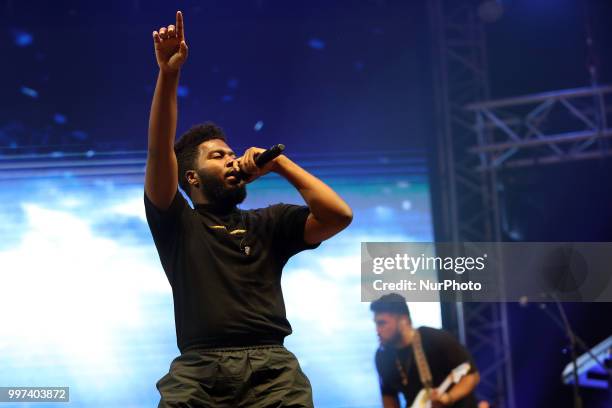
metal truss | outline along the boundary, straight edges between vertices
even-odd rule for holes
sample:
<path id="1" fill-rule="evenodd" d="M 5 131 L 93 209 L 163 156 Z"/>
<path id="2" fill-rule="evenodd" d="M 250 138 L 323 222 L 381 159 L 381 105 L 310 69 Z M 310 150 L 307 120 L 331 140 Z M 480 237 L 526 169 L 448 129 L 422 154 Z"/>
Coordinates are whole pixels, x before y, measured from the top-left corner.
<path id="1" fill-rule="evenodd" d="M 604 157 L 612 155 L 612 147 L 609 140 L 612 135 L 612 130 L 609 126 L 612 109 L 612 86 L 594 86 L 584 88 L 564 90 L 469 104 L 466 108 L 475 115 L 473 128 L 477 137 L 477 144 L 469 150 L 478 156 L 480 161 L 478 170 L 487 170 L 555 163 Z"/>
<path id="2" fill-rule="evenodd" d="M 438 240 L 456 243 L 456 255 L 461 253 L 460 242 L 501 242 L 497 175 L 495 171 L 475 171 L 481 165 L 480 156 L 469 151 L 476 143 L 473 120 L 473 112 L 465 109 L 468 104 L 487 100 L 489 96 L 484 28 L 477 16 L 479 2 L 474 0 L 433 0 L 429 2 L 434 54 L 434 83 L 436 95 L 436 113 L 438 126 L 436 138 L 441 210 Z M 464 303 L 458 298 L 456 313 L 459 337 L 472 353 L 480 370 L 481 380 L 477 394 L 497 407 L 514 408 L 514 397 L 508 323 L 506 305 L 502 303 Z"/>

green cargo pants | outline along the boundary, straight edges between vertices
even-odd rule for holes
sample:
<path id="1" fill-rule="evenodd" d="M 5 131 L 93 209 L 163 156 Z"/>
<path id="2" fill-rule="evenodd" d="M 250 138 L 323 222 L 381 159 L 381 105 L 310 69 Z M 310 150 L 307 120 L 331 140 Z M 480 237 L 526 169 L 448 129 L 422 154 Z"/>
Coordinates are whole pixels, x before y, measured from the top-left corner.
<path id="1" fill-rule="evenodd" d="M 221 407 L 236 408 L 241 407 L 266 408 L 270 407 L 297 408 L 313 408 L 311 384 L 302 371 L 295 356 L 284 347 L 285 346 L 273 346 L 237 347 L 218 349 L 189 350 L 183 353 L 172 362 L 168 373 L 158 381 L 156 385 L 161 397 L 158 408 L 182 408 Z"/>

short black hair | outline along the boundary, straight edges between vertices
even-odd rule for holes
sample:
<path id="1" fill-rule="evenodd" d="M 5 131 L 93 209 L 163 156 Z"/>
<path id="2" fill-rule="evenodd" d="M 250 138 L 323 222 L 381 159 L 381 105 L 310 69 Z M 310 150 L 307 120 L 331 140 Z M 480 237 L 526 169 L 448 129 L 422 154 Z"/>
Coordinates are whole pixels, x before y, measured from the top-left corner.
<path id="1" fill-rule="evenodd" d="M 409 309 L 407 305 L 406 300 L 402 295 L 395 293 L 384 295 L 375 301 L 371 303 L 370 308 L 372 312 L 377 313 L 389 313 L 407 316 L 410 321 L 411 319 Z"/>
<path id="2" fill-rule="evenodd" d="M 226 141 L 226 137 L 224 131 L 218 126 L 210 121 L 205 123 L 194 125 L 178 139 L 174 145 L 174 149 L 178 165 L 178 181 L 181 189 L 190 197 L 190 189 L 185 174 L 188 170 L 193 170 L 198 156 L 198 145 L 209 140 L 218 139 Z"/>

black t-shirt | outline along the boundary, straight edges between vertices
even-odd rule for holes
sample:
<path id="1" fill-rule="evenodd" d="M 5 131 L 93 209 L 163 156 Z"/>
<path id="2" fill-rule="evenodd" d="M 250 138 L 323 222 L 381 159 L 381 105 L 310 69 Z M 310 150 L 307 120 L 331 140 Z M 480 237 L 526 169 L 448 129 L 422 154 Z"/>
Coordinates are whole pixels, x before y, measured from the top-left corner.
<path id="1" fill-rule="evenodd" d="M 281 288 L 281 275 L 283 267 L 291 256 L 303 250 L 315 248 L 320 244 L 310 245 L 303 240 L 305 222 L 310 212 L 308 207 L 279 203 L 265 208 L 245 211 L 236 208 L 220 210 L 210 205 L 196 205 L 193 210 L 178 191 L 169 208 L 163 211 L 156 208 L 145 194 L 144 200 L 147 220 L 164 270 L 172 287 L 177 341 L 181 353 L 189 348 L 208 347 L 247 346 L 265 344 L 282 344 L 284 337 L 291 333 L 291 326 L 287 320 Z"/>
<path id="2" fill-rule="evenodd" d="M 375 359 L 380 381 L 382 395 L 397 396 L 398 392 L 402 392 L 409 407 L 423 387 L 420 380 L 412 346 L 397 349 L 391 346 L 387 347 L 381 346 L 377 351 Z M 465 362 L 469 362 L 471 367 L 469 373 L 478 372 L 468 351 L 448 332 L 428 327 L 422 327 L 418 329 L 421 336 L 423 348 L 431 373 L 434 387 L 439 386 L 453 369 Z M 470 392 L 468 396 L 451 406 L 457 408 L 476 408 L 477 404 L 474 394 Z M 396 358 L 399 360 L 405 373 L 407 373 L 408 382 L 407 386 L 402 386 L 402 378 L 396 363 Z"/>

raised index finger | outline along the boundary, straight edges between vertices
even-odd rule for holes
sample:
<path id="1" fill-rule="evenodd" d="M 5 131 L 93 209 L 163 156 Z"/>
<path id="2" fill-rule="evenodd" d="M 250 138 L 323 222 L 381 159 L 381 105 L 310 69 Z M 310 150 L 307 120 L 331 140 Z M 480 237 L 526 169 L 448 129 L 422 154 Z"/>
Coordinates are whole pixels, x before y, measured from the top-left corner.
<path id="1" fill-rule="evenodd" d="M 181 11 L 177 11 L 176 18 L 176 27 L 177 35 L 179 39 L 183 39 L 184 37 L 184 29 L 183 16 Z"/>

